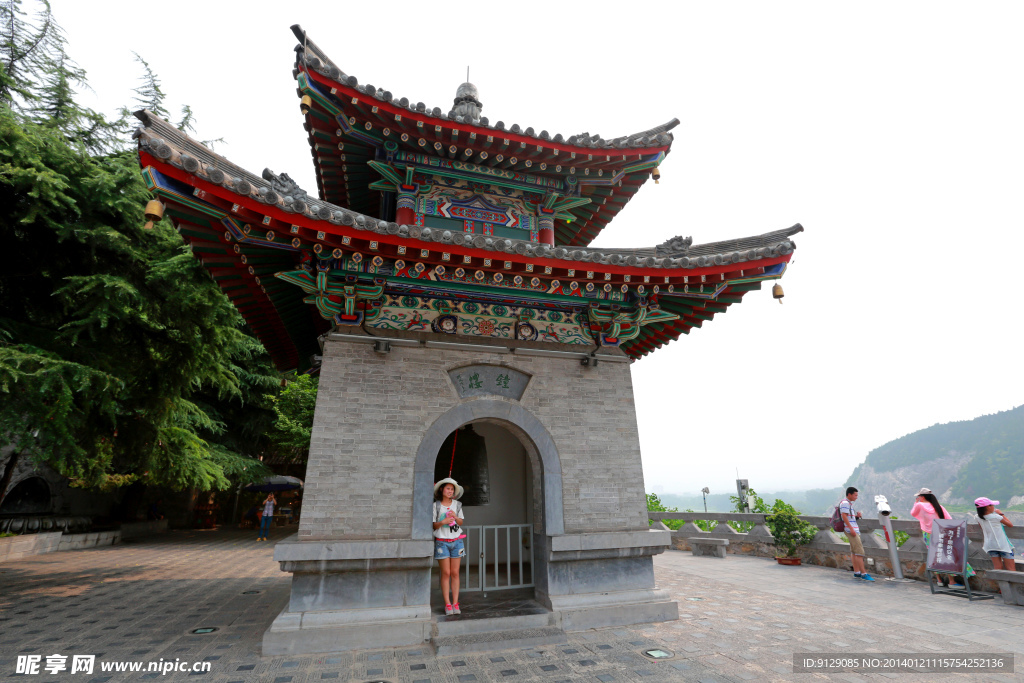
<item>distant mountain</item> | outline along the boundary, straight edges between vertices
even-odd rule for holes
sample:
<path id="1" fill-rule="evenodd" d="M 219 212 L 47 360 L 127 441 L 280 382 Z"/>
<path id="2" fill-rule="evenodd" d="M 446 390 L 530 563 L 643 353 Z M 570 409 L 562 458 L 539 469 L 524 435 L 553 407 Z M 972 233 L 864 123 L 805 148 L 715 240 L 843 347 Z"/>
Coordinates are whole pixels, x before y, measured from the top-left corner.
<path id="1" fill-rule="evenodd" d="M 809 515 L 822 515 L 831 513 L 831 508 L 841 499 L 843 489 L 821 489 L 769 492 L 760 492 L 755 486 L 755 491 L 770 505 L 777 499 L 781 499 L 797 508 L 801 513 Z M 661 502 L 668 507 L 675 507 L 682 511 L 689 509 L 698 512 L 703 511 L 704 502 L 701 495 L 691 495 L 667 493 L 659 495 Z M 709 494 L 707 498 L 707 512 L 734 512 L 734 505 L 730 499 L 730 494 Z"/>
<path id="2" fill-rule="evenodd" d="M 873 511 L 873 497 L 879 493 L 886 495 L 895 512 L 907 515 L 913 503 L 916 491 L 923 487 L 931 488 L 945 505 L 971 507 L 975 498 L 985 496 L 1000 500 L 1004 507 L 1024 503 L 1024 404 L 1014 409 L 965 421 L 937 424 L 899 438 L 871 451 L 863 464 L 857 467 L 846 483 L 861 490 L 862 509 L 866 514 Z"/>

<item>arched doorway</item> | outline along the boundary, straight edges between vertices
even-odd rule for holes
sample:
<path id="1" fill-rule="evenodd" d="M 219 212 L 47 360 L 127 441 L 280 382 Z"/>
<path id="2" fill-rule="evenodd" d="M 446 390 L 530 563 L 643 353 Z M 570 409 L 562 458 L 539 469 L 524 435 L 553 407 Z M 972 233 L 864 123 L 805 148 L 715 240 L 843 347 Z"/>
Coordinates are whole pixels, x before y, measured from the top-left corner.
<path id="1" fill-rule="evenodd" d="M 484 593 L 522 589 L 531 597 L 534 584 L 534 479 L 528 451 L 516 435 L 500 422 L 483 420 L 463 425 L 448 435 L 438 452 L 434 468 L 434 478 L 437 482 L 451 474 L 465 489 L 462 501 L 465 519 L 464 525 L 466 556 L 460 563 L 461 593 Z"/>
<path id="2" fill-rule="evenodd" d="M 502 611 L 498 606 L 504 601 L 504 610 L 548 611 L 548 560 L 546 552 L 550 537 L 564 534 L 561 463 L 553 440 L 540 420 L 519 405 L 502 400 L 479 398 L 459 404 L 442 415 L 426 430 L 416 454 L 412 539 L 432 539 L 432 511 L 435 468 L 442 454 L 444 444 L 454 431 L 468 424 L 494 444 L 493 456 L 501 460 L 500 466 L 488 472 L 490 501 L 526 500 L 518 505 L 507 505 L 505 511 L 493 503 L 472 512 L 478 520 L 490 523 L 510 519 L 517 513 L 531 527 L 525 548 L 532 554 L 532 563 L 527 564 L 524 556 L 524 574 L 529 578 L 531 569 L 533 587 L 515 590 L 481 591 L 465 594 L 486 597 L 485 610 Z M 497 556 L 507 564 L 512 546 L 511 539 L 501 536 L 497 545 L 505 544 L 505 551 Z M 520 483 L 505 487 L 501 472 L 517 472 Z M 435 592 L 439 592 L 436 575 L 431 582 Z M 441 600 L 432 596 L 431 604 L 436 606 Z M 513 575 L 518 571 L 518 553 L 515 554 L 516 566 Z"/>
<path id="3" fill-rule="evenodd" d="M 50 487 L 42 477 L 32 476 L 21 481 L 11 489 L 9 493 L 4 497 L 2 506 L 0 506 L 0 514 L 44 514 L 52 511 L 52 499 Z"/>

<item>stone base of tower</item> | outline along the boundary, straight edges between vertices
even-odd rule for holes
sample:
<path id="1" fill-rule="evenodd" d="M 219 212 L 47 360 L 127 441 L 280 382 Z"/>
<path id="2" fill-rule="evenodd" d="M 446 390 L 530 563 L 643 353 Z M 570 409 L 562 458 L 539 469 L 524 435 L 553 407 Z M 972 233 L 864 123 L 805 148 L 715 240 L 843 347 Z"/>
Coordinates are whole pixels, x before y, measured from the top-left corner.
<path id="1" fill-rule="evenodd" d="M 431 623 L 429 602 L 433 544 L 429 541 L 300 542 L 293 536 L 277 544 L 274 555 L 284 571 L 293 573 L 290 602 L 263 636 L 264 655 L 310 654 L 369 648 L 417 645 L 431 638 Z"/>
<path id="2" fill-rule="evenodd" d="M 592 532 L 537 539 L 537 548 L 545 550 L 548 557 L 548 571 L 536 591 L 538 600 L 561 615 L 562 626 L 566 631 L 673 620 L 678 619 L 678 604 L 670 600 L 667 592 L 656 587 L 652 556 L 663 552 L 670 539 L 670 532 L 661 529 L 618 532 Z"/>
<path id="3" fill-rule="evenodd" d="M 490 482 L 491 502 L 465 507 L 466 528 L 523 528 L 522 541 L 506 541 L 486 560 L 478 547 L 463 562 L 485 568 L 518 562 L 521 545 L 528 563 L 514 572 L 521 580 L 528 575 L 536 602 L 550 610 L 550 624 L 567 631 L 677 619 L 677 606 L 655 584 L 652 557 L 670 546 L 670 532 L 649 528 L 629 361 L 618 349 L 601 348 L 594 356 L 591 348 L 432 334 L 396 334 L 388 338 L 336 332 L 325 343 L 299 532 L 274 548 L 282 570 L 293 574 L 290 603 L 264 635 L 264 654 L 306 654 L 422 644 L 433 636 L 430 603 L 434 546 L 431 521 L 433 485 L 440 449 L 452 432 L 471 424 L 490 435 L 503 434 L 492 451 L 502 468 L 516 452 L 521 466 L 512 482 L 507 468 Z M 490 595 L 498 593 L 490 583 L 483 589 Z"/>

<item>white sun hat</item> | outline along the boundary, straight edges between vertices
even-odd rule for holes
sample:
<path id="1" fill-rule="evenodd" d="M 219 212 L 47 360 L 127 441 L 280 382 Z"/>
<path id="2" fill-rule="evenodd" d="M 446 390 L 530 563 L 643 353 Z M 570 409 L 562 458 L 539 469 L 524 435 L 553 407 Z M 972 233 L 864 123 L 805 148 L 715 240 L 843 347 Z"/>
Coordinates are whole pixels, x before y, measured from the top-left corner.
<path id="1" fill-rule="evenodd" d="M 463 487 L 458 484 L 458 482 L 451 478 L 445 478 L 434 484 L 434 496 L 437 497 L 438 491 L 444 484 L 452 484 L 455 488 L 455 492 L 454 499 L 457 500 L 461 498 L 464 492 Z"/>

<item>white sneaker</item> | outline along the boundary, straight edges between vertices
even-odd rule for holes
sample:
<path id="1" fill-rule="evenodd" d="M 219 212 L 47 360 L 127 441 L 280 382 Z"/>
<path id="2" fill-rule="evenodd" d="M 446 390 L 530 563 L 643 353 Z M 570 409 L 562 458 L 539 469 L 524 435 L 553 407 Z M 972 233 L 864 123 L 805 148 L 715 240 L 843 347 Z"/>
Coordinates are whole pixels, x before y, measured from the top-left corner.
<path id="1" fill-rule="evenodd" d="M 461 609 L 460 611 L 459 603 L 456 603 L 452 606 L 452 610 L 453 614 L 457 615 L 461 614 Z"/>
<path id="2" fill-rule="evenodd" d="M 446 605 L 445 608 L 445 613 L 448 617 L 449 616 L 453 614 L 453 607 L 450 605 Z"/>

